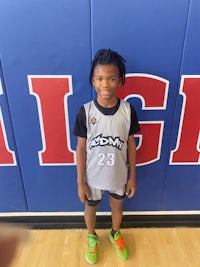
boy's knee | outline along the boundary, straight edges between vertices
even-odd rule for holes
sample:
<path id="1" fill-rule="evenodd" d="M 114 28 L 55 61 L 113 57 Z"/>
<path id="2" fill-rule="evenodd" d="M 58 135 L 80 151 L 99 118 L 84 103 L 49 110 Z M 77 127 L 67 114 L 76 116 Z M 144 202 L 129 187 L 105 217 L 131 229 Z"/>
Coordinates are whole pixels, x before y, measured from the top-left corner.
<path id="1" fill-rule="evenodd" d="M 110 197 L 110 206 L 112 210 L 115 209 L 116 210 L 120 210 L 120 212 L 123 208 L 123 200 L 125 199 L 121 198 L 119 199 L 118 197 L 117 199 L 112 197 L 111 195 Z"/>

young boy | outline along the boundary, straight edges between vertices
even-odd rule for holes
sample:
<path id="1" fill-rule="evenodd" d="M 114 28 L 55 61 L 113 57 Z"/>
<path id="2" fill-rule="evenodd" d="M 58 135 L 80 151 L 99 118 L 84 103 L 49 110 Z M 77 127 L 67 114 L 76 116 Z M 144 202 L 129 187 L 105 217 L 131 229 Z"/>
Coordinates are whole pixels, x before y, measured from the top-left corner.
<path id="1" fill-rule="evenodd" d="M 109 49 L 101 49 L 96 54 L 92 62 L 89 78 L 97 93 L 97 98 L 82 106 L 78 112 L 74 129 L 74 134 L 78 136 L 77 151 L 77 172 L 78 194 L 81 202 L 85 204 L 85 210 L 84 217 L 88 232 L 87 240 L 87 244 L 85 252 L 86 260 L 91 264 L 98 262 L 98 238 L 95 231 L 96 217 L 96 213 L 104 191 L 108 191 L 110 198 L 110 203 L 112 214 L 112 228 L 109 236 L 117 253 L 122 260 L 128 258 L 128 248 L 120 232 L 120 228 L 123 212 L 123 201 L 126 194 L 130 198 L 135 194 L 136 188 L 135 166 L 136 158 L 136 147 L 133 134 L 140 130 L 135 110 L 129 103 L 119 99 L 116 95 L 117 89 L 125 83 L 125 73 L 126 75 L 125 61 L 118 53 Z M 128 177 L 128 165 L 129 167 L 129 180 Z"/>

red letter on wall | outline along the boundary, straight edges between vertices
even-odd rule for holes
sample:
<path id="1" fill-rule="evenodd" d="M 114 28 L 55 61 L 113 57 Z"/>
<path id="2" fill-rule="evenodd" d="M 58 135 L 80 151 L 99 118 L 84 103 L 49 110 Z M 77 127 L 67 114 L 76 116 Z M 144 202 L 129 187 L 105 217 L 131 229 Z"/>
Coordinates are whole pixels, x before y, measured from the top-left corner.
<path id="1" fill-rule="evenodd" d="M 43 149 L 39 153 L 39 159 L 41 165 L 71 165 L 75 164 L 75 153 L 71 150 L 70 146 L 69 123 L 68 115 L 68 111 L 66 107 L 67 103 L 67 96 L 72 94 L 71 76 L 28 76 L 30 92 L 32 94 L 36 97 L 39 113 L 41 131 L 42 137 Z"/>
<path id="2" fill-rule="evenodd" d="M 142 110 L 162 110 L 166 109 L 166 105 L 167 99 L 169 82 L 166 80 L 159 77 L 153 75 L 143 74 L 128 74 L 126 77 L 126 82 L 124 86 L 119 89 L 118 94 L 120 98 L 127 100 L 128 98 L 135 97 L 140 98 L 142 102 Z M 163 131 L 164 125 L 164 121 L 140 121 L 141 132 L 134 135 L 140 139 L 139 144 L 137 148 L 137 165 L 139 166 L 149 164 L 156 161 L 160 159 L 161 148 Z"/>
<path id="3" fill-rule="evenodd" d="M 16 162 L 15 153 L 11 151 L 8 147 L 8 145 L 6 133 L 1 108 L 0 109 L 0 166 L 15 166 L 16 164 Z M 0 95 L 4 94 L 3 93 L 3 90 L 1 82 L 1 79 L 0 82 Z"/>
<path id="4" fill-rule="evenodd" d="M 200 106 L 199 102 L 200 98 L 200 76 L 182 76 L 181 84 L 180 89 L 180 93 L 183 97 L 183 101 L 182 110 L 179 128 L 178 138 L 176 148 L 171 153 L 170 164 L 200 164 Z"/>

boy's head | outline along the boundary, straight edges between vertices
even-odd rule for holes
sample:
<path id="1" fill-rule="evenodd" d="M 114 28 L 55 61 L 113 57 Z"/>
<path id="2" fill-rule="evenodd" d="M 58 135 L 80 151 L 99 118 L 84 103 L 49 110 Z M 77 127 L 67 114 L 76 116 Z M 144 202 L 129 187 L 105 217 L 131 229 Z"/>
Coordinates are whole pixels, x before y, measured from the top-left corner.
<path id="1" fill-rule="evenodd" d="M 120 77 L 122 82 L 122 86 L 125 82 L 125 78 L 126 70 L 125 62 L 126 62 L 124 58 L 116 52 L 111 50 L 112 49 L 100 49 L 95 55 L 95 56 L 92 62 L 91 67 L 89 78 L 89 80 L 92 86 L 92 81 L 95 67 L 98 65 L 107 65 L 112 64 L 116 66 L 118 68 Z"/>

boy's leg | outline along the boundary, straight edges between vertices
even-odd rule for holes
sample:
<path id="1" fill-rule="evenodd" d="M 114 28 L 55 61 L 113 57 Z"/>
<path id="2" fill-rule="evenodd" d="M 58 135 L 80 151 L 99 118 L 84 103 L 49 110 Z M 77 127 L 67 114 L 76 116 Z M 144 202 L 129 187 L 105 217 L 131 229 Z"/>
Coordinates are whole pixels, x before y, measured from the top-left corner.
<path id="1" fill-rule="evenodd" d="M 88 201 L 88 204 L 85 205 L 85 211 L 84 216 L 87 229 L 89 234 L 93 234 L 95 233 L 96 219 L 96 213 L 98 209 L 98 207 L 102 197 L 103 191 L 99 189 L 93 188 L 90 187 L 91 200 Z"/>
<path id="2" fill-rule="evenodd" d="M 117 199 L 113 197 L 110 194 L 110 203 L 112 214 L 112 229 L 116 231 L 118 231 L 120 228 L 121 223 L 123 214 L 123 199 Z"/>
<path id="3" fill-rule="evenodd" d="M 110 239 L 113 244 L 116 251 L 116 252 L 120 258 L 125 260 L 126 259 L 128 258 L 128 249 L 126 244 L 121 234 L 120 229 L 122 219 L 123 215 L 123 198 L 116 198 L 111 195 L 110 196 L 110 204 L 112 211 L 112 228 L 110 232 Z"/>
<path id="4" fill-rule="evenodd" d="M 86 226 L 88 231 L 87 240 L 87 244 L 85 250 L 85 255 L 87 262 L 91 264 L 95 264 L 98 260 L 99 257 L 98 248 L 99 241 L 97 236 L 95 232 L 96 220 L 96 213 L 98 209 L 98 206 L 100 201 L 99 200 L 95 201 L 94 200 L 90 200 L 88 204 L 85 207 L 85 211 L 84 215 Z"/>
<path id="5" fill-rule="evenodd" d="M 98 209 L 98 205 L 94 206 L 92 206 L 86 205 L 85 207 L 85 211 L 84 216 L 87 229 L 89 234 L 95 234 L 96 217 L 96 213 Z"/>
<path id="6" fill-rule="evenodd" d="M 98 208 L 98 205 L 94 206 L 85 205 L 85 221 L 87 228 L 88 232 L 87 239 L 87 244 L 85 250 L 85 255 L 87 262 L 91 264 L 95 264 L 98 260 L 99 257 L 98 252 L 98 242 L 99 244 L 98 238 L 95 232 L 96 218 L 96 212 Z"/>

